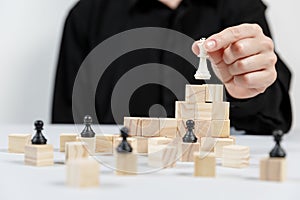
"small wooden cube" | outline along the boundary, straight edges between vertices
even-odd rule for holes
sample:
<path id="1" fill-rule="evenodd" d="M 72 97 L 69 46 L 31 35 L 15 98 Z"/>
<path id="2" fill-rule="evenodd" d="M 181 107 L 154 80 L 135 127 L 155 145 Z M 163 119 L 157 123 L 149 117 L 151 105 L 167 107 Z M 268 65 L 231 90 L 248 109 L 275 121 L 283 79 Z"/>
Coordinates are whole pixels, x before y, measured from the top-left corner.
<path id="1" fill-rule="evenodd" d="M 187 143 L 181 142 L 181 144 L 179 144 L 179 151 L 177 151 L 181 154 L 179 155 L 181 163 L 182 162 L 193 162 L 194 158 L 194 152 L 200 152 L 200 143 Z"/>
<path id="2" fill-rule="evenodd" d="M 213 117 L 210 119 L 215 120 L 229 120 L 229 112 L 230 106 L 229 102 L 213 102 L 212 105 L 212 113 L 211 117 Z"/>
<path id="3" fill-rule="evenodd" d="M 116 153 L 116 150 L 119 144 L 121 143 L 122 139 L 121 137 L 117 137 L 119 138 L 114 138 L 113 145 L 113 153 Z M 133 148 L 133 143 L 135 143 L 137 139 L 134 137 L 129 137 L 128 136 L 127 141 L 131 146 L 133 149 L 132 153 L 133 151 L 133 153 L 137 153 L 137 149 L 135 148 Z"/>
<path id="4" fill-rule="evenodd" d="M 25 150 L 24 155 L 25 153 L 24 160 L 26 165 L 37 166 L 50 166 L 54 164 L 54 157 L 53 146 L 49 144 L 41 145 L 36 145 L 28 144 L 30 145 L 25 145 Z"/>
<path id="5" fill-rule="evenodd" d="M 119 135 L 103 134 L 105 135 L 96 135 L 96 147 L 95 152 L 98 153 L 113 153 L 113 141 L 114 137 L 119 137 Z"/>
<path id="6" fill-rule="evenodd" d="M 85 188 L 90 187 L 95 187 L 99 186 L 99 164 L 96 160 L 90 159 L 79 159 L 77 160 L 71 160 L 67 163 L 66 168 L 67 173 L 66 180 L 66 184 L 71 187 Z"/>
<path id="7" fill-rule="evenodd" d="M 172 138 L 162 137 L 151 137 L 153 138 L 149 138 L 148 141 L 148 148 L 149 146 L 162 145 L 166 145 L 172 143 L 173 139 Z"/>
<path id="8" fill-rule="evenodd" d="M 178 120 L 179 119 L 171 118 L 161 118 L 159 119 L 160 121 L 160 137 L 163 137 L 176 138 L 177 134 Z"/>
<path id="9" fill-rule="evenodd" d="M 212 153 L 203 153 L 195 152 L 194 155 L 194 176 L 199 177 L 215 177 L 216 175 L 216 158 L 214 154 Z"/>
<path id="10" fill-rule="evenodd" d="M 30 144 L 31 136 L 31 134 L 9 134 L 8 137 L 8 152 L 11 153 L 24 153 L 25 147 L 25 145 Z"/>
<path id="11" fill-rule="evenodd" d="M 227 138 L 230 136 L 230 120 L 212 120 L 208 132 L 207 136 L 210 137 Z"/>
<path id="12" fill-rule="evenodd" d="M 90 155 L 89 154 L 86 147 L 85 143 L 81 142 L 68 142 L 66 143 L 65 144 L 65 161 L 68 162 L 70 160 L 75 160 L 79 159 L 86 158 Z"/>
<path id="13" fill-rule="evenodd" d="M 218 158 L 222 158 L 223 156 L 223 147 L 226 146 L 235 144 L 232 142 L 234 142 L 232 138 L 216 138 L 215 151 L 215 156 Z"/>
<path id="14" fill-rule="evenodd" d="M 223 102 L 223 85 L 219 84 L 207 84 L 206 95 L 206 102 Z"/>
<path id="15" fill-rule="evenodd" d="M 241 168 L 248 167 L 249 165 L 250 154 L 250 150 L 249 147 L 240 145 L 228 145 L 223 147 L 222 164 L 222 166 L 227 167 L 237 168 Z"/>
<path id="16" fill-rule="evenodd" d="M 286 180 L 286 159 L 284 158 L 265 158 L 260 161 L 260 180 L 267 181 L 274 181 L 281 182 Z"/>
<path id="17" fill-rule="evenodd" d="M 196 103 L 195 106 L 195 120 L 211 120 L 212 118 L 212 110 L 213 104 L 211 103 Z"/>
<path id="18" fill-rule="evenodd" d="M 199 140 L 201 137 L 205 137 L 206 136 L 209 134 L 209 130 L 211 125 L 211 120 L 195 120 L 194 123 L 195 121 L 194 133 Z"/>
<path id="19" fill-rule="evenodd" d="M 142 136 L 145 137 L 157 137 L 161 134 L 159 133 L 160 127 L 159 129 L 160 123 L 159 118 L 142 118 Z"/>
<path id="20" fill-rule="evenodd" d="M 196 103 L 205 102 L 206 98 L 206 91 L 207 85 L 186 85 L 185 92 L 185 101 L 191 103 Z"/>
<path id="21" fill-rule="evenodd" d="M 137 155 L 133 153 L 116 153 L 116 169 L 115 171 L 116 175 L 136 175 L 137 173 Z"/>
<path id="22" fill-rule="evenodd" d="M 164 168 L 175 167 L 177 158 L 177 150 L 176 146 L 168 145 L 159 145 L 162 146 L 159 150 L 149 154 L 148 159 L 148 165 L 153 167 Z"/>
<path id="23" fill-rule="evenodd" d="M 94 155 L 95 154 L 96 146 L 96 137 L 78 137 L 78 141 L 80 141 L 86 144 L 86 148 L 88 152 L 90 155 Z"/>
<path id="24" fill-rule="evenodd" d="M 60 134 L 60 152 L 65 152 L 65 143 L 68 142 L 75 142 L 77 141 L 77 137 L 80 135 L 76 134 L 70 134 L 72 133 L 67 134 L 63 133 L 64 134 Z"/>
<path id="25" fill-rule="evenodd" d="M 129 130 L 129 135 L 132 136 L 142 136 L 142 118 L 136 117 L 124 117 L 124 126 L 128 128 Z"/>
<path id="26" fill-rule="evenodd" d="M 187 120 L 178 120 L 177 134 L 176 134 L 178 138 L 182 138 L 186 133 L 187 130 L 186 123 Z"/>
<path id="27" fill-rule="evenodd" d="M 136 154 L 137 153 L 146 154 L 148 153 L 148 140 L 149 138 L 137 136 L 132 138 L 134 138 L 134 139 L 131 144 L 133 149 L 135 149 Z"/>
<path id="28" fill-rule="evenodd" d="M 175 118 L 178 119 L 182 119 L 187 120 L 196 118 L 195 117 L 195 103 L 190 103 L 182 101 L 176 101 L 175 108 Z"/>

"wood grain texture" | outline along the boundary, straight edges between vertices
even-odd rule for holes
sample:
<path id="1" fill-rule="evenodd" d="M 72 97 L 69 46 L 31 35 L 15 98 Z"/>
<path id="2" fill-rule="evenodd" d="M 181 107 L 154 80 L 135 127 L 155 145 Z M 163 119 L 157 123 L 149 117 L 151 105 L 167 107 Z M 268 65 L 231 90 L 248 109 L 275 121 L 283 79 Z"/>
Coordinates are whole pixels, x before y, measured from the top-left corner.
<path id="1" fill-rule="evenodd" d="M 186 85 L 185 90 L 185 101 L 189 103 L 196 103 L 205 102 L 206 98 L 206 91 L 207 85 Z"/>
<path id="2" fill-rule="evenodd" d="M 207 84 L 206 87 L 207 85 L 206 94 L 206 102 L 223 102 L 223 85 L 217 84 Z"/>
<path id="3" fill-rule="evenodd" d="M 212 105 L 212 110 L 211 119 L 214 120 L 229 120 L 229 113 L 230 103 L 228 102 L 213 102 Z"/>
<path id="4" fill-rule="evenodd" d="M 99 178 L 100 170 L 99 164 L 96 160 L 92 159 L 79 159 L 77 160 L 70 160 L 66 165 L 66 185 L 71 187 L 82 188 L 95 187 L 99 186 Z"/>
<path id="5" fill-rule="evenodd" d="M 62 133 L 61 135 L 60 133 L 60 152 L 65 152 L 65 143 L 68 142 L 76 142 L 77 140 L 77 136 L 78 138 L 79 134 L 66 133 Z"/>
<path id="6" fill-rule="evenodd" d="M 28 144 L 30 145 L 25 145 L 24 159 L 25 165 L 40 166 L 52 166 L 54 163 L 54 159 L 53 146 L 49 144 L 43 145 L 36 145 Z"/>
<path id="7" fill-rule="evenodd" d="M 180 161 L 183 162 L 193 162 L 194 160 L 194 152 L 200 152 L 200 143 L 187 143 L 181 142 L 183 143 L 179 144 L 179 151 L 178 151 L 180 155 Z"/>
<path id="8" fill-rule="evenodd" d="M 189 120 L 189 119 L 193 120 L 195 117 L 195 103 L 190 103 L 182 101 L 176 101 L 175 106 L 175 118 L 178 119 L 182 119 Z"/>
<path id="9" fill-rule="evenodd" d="M 95 152 L 98 153 L 109 153 L 109 154 L 113 153 L 113 140 L 115 137 L 119 137 L 119 135 L 103 134 L 105 135 L 96 135 L 96 147 Z"/>
<path id="10" fill-rule="evenodd" d="M 161 146 L 159 149 L 148 155 L 148 165 L 153 167 L 164 168 L 168 168 L 175 167 L 177 158 L 177 148 L 176 146 L 168 145 L 159 145 Z"/>
<path id="11" fill-rule="evenodd" d="M 250 154 L 250 150 L 249 147 L 240 145 L 228 145 L 223 147 L 223 153 L 222 162 L 222 166 L 227 167 L 237 168 L 241 168 L 248 167 L 249 165 Z"/>
<path id="12" fill-rule="evenodd" d="M 9 134 L 8 137 L 8 152 L 11 153 L 24 153 L 25 149 L 25 145 L 30 144 L 30 142 L 32 135 L 30 134 Z"/>
<path id="13" fill-rule="evenodd" d="M 205 136 L 209 135 L 209 131 L 211 124 L 211 120 L 194 120 L 195 124 L 194 133 L 199 140 L 202 137 L 207 137 Z"/>
<path id="14" fill-rule="evenodd" d="M 157 151 L 159 151 L 166 146 L 172 143 L 173 143 L 174 140 L 170 138 L 162 137 L 152 137 L 154 138 L 149 138 L 148 141 L 148 155 Z"/>
<path id="15" fill-rule="evenodd" d="M 286 180 L 286 170 L 287 168 L 286 163 L 286 159 L 284 158 L 265 158 L 260 160 L 260 180 L 267 181 L 269 181 L 282 182 Z"/>
<path id="16" fill-rule="evenodd" d="M 159 118 L 142 118 L 142 136 L 145 137 L 157 137 L 161 134 L 159 133 L 160 127 L 160 122 Z"/>
<path id="17" fill-rule="evenodd" d="M 150 138 L 144 137 L 137 136 L 133 137 L 135 139 L 130 143 L 132 144 L 132 148 L 135 149 L 135 152 L 141 154 L 147 154 L 148 152 L 148 139 Z"/>
<path id="18" fill-rule="evenodd" d="M 115 174 L 118 175 L 136 175 L 137 173 L 137 155 L 133 153 L 117 153 L 115 154 L 116 158 L 116 167 Z"/>
<path id="19" fill-rule="evenodd" d="M 85 143 L 81 142 L 67 142 L 65 145 L 65 162 L 68 162 L 70 160 L 74 160 L 79 159 L 86 158 L 90 155 L 89 154 L 85 145 Z"/>
<path id="20" fill-rule="evenodd" d="M 200 152 L 209 152 L 214 153 L 215 146 L 217 138 L 207 137 L 201 137 L 200 140 Z"/>
<path id="21" fill-rule="evenodd" d="M 132 136 L 142 136 L 142 118 L 138 117 L 124 117 L 124 126 L 128 128 L 129 130 L 129 135 Z"/>
<path id="22" fill-rule="evenodd" d="M 160 124 L 160 137 L 163 137 L 176 138 L 177 134 L 178 120 L 179 119 L 171 118 L 159 118 Z"/>
<path id="23" fill-rule="evenodd" d="M 194 176 L 197 177 L 215 177 L 216 175 L 216 158 L 214 154 L 212 153 L 203 153 L 195 152 L 194 155 Z"/>
<path id="24" fill-rule="evenodd" d="M 212 120 L 212 112 L 213 104 L 211 103 L 196 103 L 195 106 L 195 118 L 193 119 L 198 120 Z"/>
<path id="25" fill-rule="evenodd" d="M 228 138 L 230 135 L 230 120 L 212 120 L 208 132 L 207 136 L 210 137 Z"/>
<path id="26" fill-rule="evenodd" d="M 215 148 L 214 149 L 216 158 L 222 158 L 223 156 L 223 147 L 230 145 L 233 145 L 234 144 L 234 140 L 231 138 L 216 138 Z"/>

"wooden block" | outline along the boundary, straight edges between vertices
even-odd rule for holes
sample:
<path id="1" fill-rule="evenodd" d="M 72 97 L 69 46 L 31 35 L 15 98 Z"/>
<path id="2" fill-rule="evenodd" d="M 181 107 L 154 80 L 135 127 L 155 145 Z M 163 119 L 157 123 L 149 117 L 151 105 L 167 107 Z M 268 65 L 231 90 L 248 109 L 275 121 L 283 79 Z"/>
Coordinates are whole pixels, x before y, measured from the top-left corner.
<path id="1" fill-rule="evenodd" d="M 148 165 L 154 167 L 162 168 L 166 168 L 175 167 L 177 158 L 177 148 L 176 146 L 168 145 L 161 145 L 159 146 L 164 146 L 159 150 L 149 154 L 148 159 Z"/>
<path id="2" fill-rule="evenodd" d="M 230 106 L 229 102 L 213 102 L 212 105 L 212 112 L 211 119 L 214 120 L 229 120 L 229 110 Z"/>
<path id="3" fill-rule="evenodd" d="M 24 153 L 25 147 L 25 145 L 30 144 L 31 136 L 31 134 L 9 134 L 8 137 L 8 152 L 11 153 Z"/>
<path id="4" fill-rule="evenodd" d="M 265 158 L 260 161 L 260 180 L 267 181 L 274 181 L 281 182 L 286 180 L 286 159 L 284 158 Z"/>
<path id="5" fill-rule="evenodd" d="M 223 148 L 224 146 L 233 145 L 234 143 L 233 144 L 234 140 L 231 138 L 216 138 L 215 151 L 215 156 L 218 158 L 222 158 L 223 154 Z"/>
<path id="6" fill-rule="evenodd" d="M 142 136 L 145 137 L 157 137 L 161 134 L 159 133 L 160 127 L 159 129 L 160 123 L 159 118 L 142 118 Z"/>
<path id="7" fill-rule="evenodd" d="M 30 145 L 25 145 L 25 150 L 24 155 L 25 153 L 24 160 L 26 165 L 39 166 L 50 166 L 54 164 L 54 159 L 53 146 L 49 144 L 43 145 L 36 145 L 28 144 Z"/>
<path id="8" fill-rule="evenodd" d="M 185 92 L 185 101 L 190 103 L 194 103 L 205 102 L 206 98 L 206 91 L 207 85 L 186 85 Z"/>
<path id="9" fill-rule="evenodd" d="M 65 161 L 68 162 L 70 160 L 75 160 L 79 159 L 86 158 L 90 155 L 89 154 L 85 145 L 85 143 L 81 142 L 68 142 L 66 143 L 65 144 Z"/>
<path id="10" fill-rule="evenodd" d="M 200 152 L 200 143 L 187 143 L 181 142 L 181 144 L 179 144 L 179 153 L 180 161 L 183 162 L 193 162 L 194 158 L 194 152 Z"/>
<path id="11" fill-rule="evenodd" d="M 114 137 L 119 137 L 119 135 L 103 134 L 105 135 L 96 135 L 96 147 L 95 152 L 98 153 L 113 153 L 113 141 Z"/>
<path id="12" fill-rule="evenodd" d="M 133 153 L 116 153 L 116 169 L 115 171 L 116 175 L 133 175 L 137 174 L 137 155 Z"/>
<path id="13" fill-rule="evenodd" d="M 159 151 L 166 146 L 172 143 L 173 141 L 173 139 L 164 137 L 152 137 L 154 138 L 149 138 L 148 141 L 148 155 L 155 152 Z"/>
<path id="14" fill-rule="evenodd" d="M 116 149 L 120 143 L 121 143 L 122 139 L 123 138 L 119 137 L 114 139 L 113 148 L 113 153 L 116 153 Z M 133 143 L 137 142 L 136 141 L 136 138 L 132 137 L 128 137 L 127 139 L 128 143 L 132 146 L 133 150 L 133 153 L 137 153 L 137 149 L 135 148 L 133 148 Z"/>
<path id="15" fill-rule="evenodd" d="M 134 140 L 130 143 L 132 144 L 132 148 L 136 150 L 134 151 L 137 153 L 147 154 L 148 152 L 148 140 L 149 138 L 137 136 L 132 138 L 134 138 Z"/>
<path id="16" fill-rule="evenodd" d="M 160 124 L 160 137 L 163 137 L 176 138 L 177 134 L 178 120 L 179 119 L 171 118 L 159 118 Z"/>
<path id="17" fill-rule="evenodd" d="M 217 138 L 207 137 L 201 137 L 200 140 L 200 152 L 209 152 L 214 153 L 215 146 Z"/>
<path id="18" fill-rule="evenodd" d="M 194 176 L 199 177 L 215 177 L 216 175 L 216 158 L 214 154 L 212 153 L 203 153 L 195 152 L 194 155 Z"/>
<path id="19" fill-rule="evenodd" d="M 129 130 L 129 135 L 132 136 L 142 136 L 142 123 L 141 125 L 142 118 L 136 117 L 124 117 L 124 126 L 128 128 Z"/>
<path id="20" fill-rule="evenodd" d="M 78 141 L 80 141 L 86 144 L 86 148 L 88 152 L 90 155 L 94 155 L 95 154 L 96 146 L 96 137 L 78 137 Z"/>
<path id="21" fill-rule="evenodd" d="M 212 120 L 212 110 L 213 104 L 211 103 L 196 103 L 195 106 L 195 120 Z"/>
<path id="22" fill-rule="evenodd" d="M 194 120 L 195 124 L 194 133 L 199 140 L 201 137 L 205 137 L 208 136 L 211 123 L 211 120 Z"/>
<path id="23" fill-rule="evenodd" d="M 233 145 L 236 144 L 236 137 L 234 136 L 229 136 L 229 138 L 233 139 Z"/>
<path id="24" fill-rule="evenodd" d="M 223 85 L 217 84 L 207 84 L 206 95 L 206 102 L 223 102 Z"/>
<path id="25" fill-rule="evenodd" d="M 230 136 L 230 120 L 212 120 L 208 132 L 207 136 L 210 137 L 227 138 Z"/>
<path id="26" fill-rule="evenodd" d="M 187 120 L 178 120 L 177 134 L 176 134 L 178 138 L 182 138 L 186 133 L 187 130 L 186 123 Z"/>
<path id="27" fill-rule="evenodd" d="M 222 166 L 226 167 L 239 168 L 243 168 L 249 166 L 250 151 L 249 147 L 245 146 L 237 145 L 227 145 L 229 146 L 224 146 L 223 149 Z"/>
<path id="28" fill-rule="evenodd" d="M 67 178 L 66 183 L 68 186 L 75 187 L 83 188 L 90 187 L 95 187 L 99 186 L 99 164 L 96 160 L 92 159 L 79 159 L 77 160 L 71 160 L 67 163 L 66 168 L 67 173 L 66 180 Z"/>
<path id="29" fill-rule="evenodd" d="M 60 134 L 60 152 L 65 152 L 65 143 L 68 142 L 75 142 L 77 141 L 77 137 L 80 135 L 76 134 L 70 134 L 72 133 L 67 134 L 63 133 L 64 134 Z"/>
<path id="30" fill-rule="evenodd" d="M 192 119 L 192 121 L 195 117 L 195 103 L 190 103 L 182 101 L 176 101 L 175 108 L 175 118 L 178 119 L 183 119 L 187 120 Z"/>

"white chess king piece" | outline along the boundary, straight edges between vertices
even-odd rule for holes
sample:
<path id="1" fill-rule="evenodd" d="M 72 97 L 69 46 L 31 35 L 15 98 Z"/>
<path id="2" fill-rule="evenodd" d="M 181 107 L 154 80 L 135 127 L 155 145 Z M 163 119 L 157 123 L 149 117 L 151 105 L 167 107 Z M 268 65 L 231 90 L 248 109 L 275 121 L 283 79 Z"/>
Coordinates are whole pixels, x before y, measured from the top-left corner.
<path id="1" fill-rule="evenodd" d="M 197 69 L 195 76 L 194 74 L 195 79 L 200 79 L 209 80 L 211 77 L 210 73 L 207 66 L 207 52 L 205 50 L 203 46 L 205 39 L 206 38 L 202 38 L 198 44 L 198 45 L 200 52 L 198 56 L 200 58 L 198 70 Z"/>

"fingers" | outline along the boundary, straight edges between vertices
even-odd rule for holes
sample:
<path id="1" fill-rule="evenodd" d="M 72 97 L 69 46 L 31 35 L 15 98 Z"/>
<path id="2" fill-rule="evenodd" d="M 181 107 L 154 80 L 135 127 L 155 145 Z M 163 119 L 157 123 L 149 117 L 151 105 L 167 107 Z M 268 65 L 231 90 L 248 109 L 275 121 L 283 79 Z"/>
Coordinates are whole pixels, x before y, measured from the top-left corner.
<path id="1" fill-rule="evenodd" d="M 274 66 L 277 61 L 277 58 L 275 54 L 274 53 L 268 54 L 270 55 L 259 54 L 245 58 L 239 60 L 228 66 L 228 70 L 231 75 L 234 76 L 235 76 L 247 73 L 263 70 Z"/>
<path id="2" fill-rule="evenodd" d="M 242 39 L 249 38 L 253 38 L 259 35 L 263 34 L 262 30 L 260 26 L 256 24 L 243 24 L 241 25 L 227 28 L 219 33 L 213 35 L 206 40 L 204 44 L 204 48 L 209 52 L 215 51 L 219 50 L 223 48 L 227 48 L 231 43 L 234 43 Z"/>

